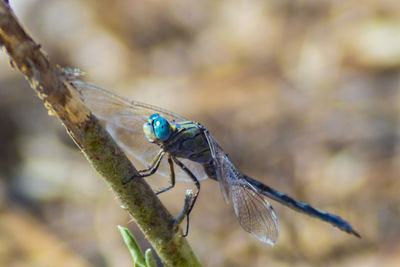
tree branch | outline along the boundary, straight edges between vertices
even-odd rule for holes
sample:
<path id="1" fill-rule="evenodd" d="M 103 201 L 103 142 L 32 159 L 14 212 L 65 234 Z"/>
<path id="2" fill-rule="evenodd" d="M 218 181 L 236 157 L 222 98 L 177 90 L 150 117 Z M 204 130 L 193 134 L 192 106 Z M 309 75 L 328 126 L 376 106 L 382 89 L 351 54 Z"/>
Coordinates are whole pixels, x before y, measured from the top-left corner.
<path id="1" fill-rule="evenodd" d="M 58 116 L 70 135 L 92 165 L 101 175 L 117 196 L 123 206 L 134 218 L 142 231 L 167 266 L 196 266 L 200 265 L 186 240 L 171 232 L 173 219 L 145 181 L 141 179 L 137 179 L 124 186 L 122 181 L 138 172 L 123 152 L 99 122 L 82 103 L 71 87 L 60 68 L 48 60 L 41 49 L 24 31 L 17 20 L 6 1 L 0 0 L 0 46 L 4 47 L 9 55 L 11 66 L 16 67 L 22 72 L 36 93 L 43 101 L 50 114 Z"/>

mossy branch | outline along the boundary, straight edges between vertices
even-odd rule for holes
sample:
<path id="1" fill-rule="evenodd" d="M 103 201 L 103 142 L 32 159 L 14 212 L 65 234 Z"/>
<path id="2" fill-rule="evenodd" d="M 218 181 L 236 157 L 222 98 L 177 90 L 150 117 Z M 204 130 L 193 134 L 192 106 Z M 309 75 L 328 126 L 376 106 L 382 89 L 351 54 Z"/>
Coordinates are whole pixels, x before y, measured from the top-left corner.
<path id="1" fill-rule="evenodd" d="M 171 231 L 174 219 L 164 207 L 145 181 L 141 179 L 137 179 L 124 186 L 122 181 L 136 173 L 136 169 L 108 133 L 74 93 L 60 68 L 55 64 L 49 61 L 38 44 L 25 32 L 5 0 L 0 0 L 0 46 L 4 47 L 10 58 L 11 66 L 18 68 L 23 74 L 48 109 L 50 114 L 57 116 L 61 121 L 70 135 L 92 165 L 101 175 L 117 196 L 123 206 L 133 217 L 144 234 L 167 266 L 199 266 L 199 263 L 186 240 Z"/>

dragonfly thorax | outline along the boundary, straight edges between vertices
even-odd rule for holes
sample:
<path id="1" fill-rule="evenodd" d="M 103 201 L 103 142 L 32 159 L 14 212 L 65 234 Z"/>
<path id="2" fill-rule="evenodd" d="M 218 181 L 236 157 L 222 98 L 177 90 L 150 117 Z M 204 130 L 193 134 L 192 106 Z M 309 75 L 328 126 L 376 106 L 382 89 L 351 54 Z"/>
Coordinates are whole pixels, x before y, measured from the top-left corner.
<path id="1" fill-rule="evenodd" d="M 176 157 L 188 159 L 192 161 L 197 162 L 203 164 L 208 164 L 212 161 L 210 149 L 206 138 L 203 131 L 204 127 L 195 122 L 191 121 L 187 121 L 178 123 L 172 122 L 170 124 L 172 132 L 170 138 L 162 144 L 163 149 L 171 154 Z"/>

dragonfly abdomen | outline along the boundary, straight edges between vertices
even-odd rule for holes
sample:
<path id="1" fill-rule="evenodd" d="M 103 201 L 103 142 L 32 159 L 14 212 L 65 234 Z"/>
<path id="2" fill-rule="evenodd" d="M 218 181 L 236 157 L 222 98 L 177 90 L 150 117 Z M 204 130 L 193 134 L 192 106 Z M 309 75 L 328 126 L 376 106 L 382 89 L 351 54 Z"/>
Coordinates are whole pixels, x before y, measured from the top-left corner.
<path id="1" fill-rule="evenodd" d="M 315 208 L 309 204 L 295 200 L 295 199 L 270 187 L 247 176 L 244 177 L 250 184 L 256 188 L 258 192 L 283 204 L 299 212 L 318 218 L 327 222 L 348 233 L 354 234 L 355 236 L 360 237 L 360 235 L 353 229 L 349 223 L 338 216 Z"/>

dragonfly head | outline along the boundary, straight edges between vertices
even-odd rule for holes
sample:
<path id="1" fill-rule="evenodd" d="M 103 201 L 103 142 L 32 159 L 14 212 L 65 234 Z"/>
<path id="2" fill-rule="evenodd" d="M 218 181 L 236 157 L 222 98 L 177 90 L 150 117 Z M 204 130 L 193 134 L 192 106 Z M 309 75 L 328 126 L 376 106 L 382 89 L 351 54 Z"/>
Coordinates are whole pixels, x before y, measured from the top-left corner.
<path id="1" fill-rule="evenodd" d="M 157 113 L 155 113 L 150 116 L 147 121 L 143 126 L 143 130 L 148 140 L 153 143 L 159 141 L 165 141 L 170 137 L 171 133 L 171 127 L 169 122 L 163 117 L 162 117 Z"/>

